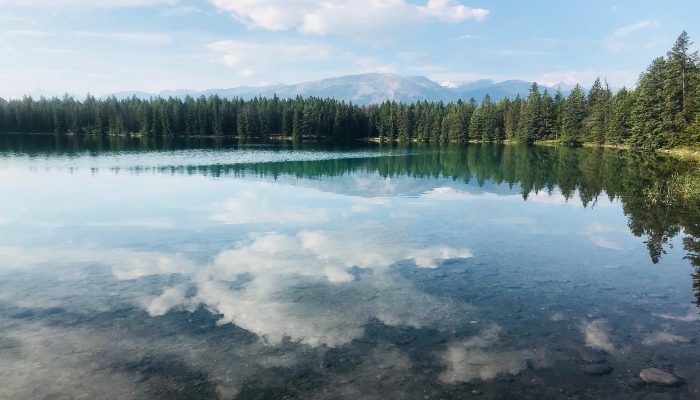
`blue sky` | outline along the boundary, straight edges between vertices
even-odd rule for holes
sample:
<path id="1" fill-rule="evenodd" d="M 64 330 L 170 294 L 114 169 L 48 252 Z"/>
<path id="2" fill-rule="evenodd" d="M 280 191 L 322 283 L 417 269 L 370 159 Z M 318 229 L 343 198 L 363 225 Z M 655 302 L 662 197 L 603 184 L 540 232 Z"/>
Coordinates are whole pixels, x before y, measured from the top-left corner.
<path id="1" fill-rule="evenodd" d="M 606 77 L 613 86 L 634 85 L 638 75 L 654 57 L 665 54 L 683 28 L 700 42 L 700 1 L 577 1 L 389 0 L 0 0 L 0 96 L 13 97 L 25 94 L 102 94 L 124 90 L 156 91 L 181 88 L 198 89 L 299 82 L 340 75 L 369 72 L 390 72 L 402 75 L 423 75 L 440 82 L 468 81 L 485 78 L 535 80 L 546 85 L 582 83 L 588 86 L 597 75 Z"/>

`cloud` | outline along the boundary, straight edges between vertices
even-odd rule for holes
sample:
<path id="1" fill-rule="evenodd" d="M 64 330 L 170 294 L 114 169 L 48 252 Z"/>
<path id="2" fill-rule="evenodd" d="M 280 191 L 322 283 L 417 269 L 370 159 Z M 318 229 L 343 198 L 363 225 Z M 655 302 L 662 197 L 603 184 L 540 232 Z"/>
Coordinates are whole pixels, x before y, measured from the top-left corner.
<path id="1" fill-rule="evenodd" d="M 602 234 L 609 232 L 613 232 L 615 230 L 613 227 L 604 225 L 599 223 L 592 223 L 584 228 L 583 232 L 593 243 L 600 247 L 608 249 L 620 251 L 625 250 L 622 246 L 616 243 Z"/>
<path id="2" fill-rule="evenodd" d="M 333 282 L 346 282 L 354 279 L 346 270 L 351 267 L 382 269 L 402 260 L 412 260 L 420 268 L 435 268 L 441 260 L 456 258 L 470 258 L 473 254 L 468 250 L 444 246 L 420 247 L 397 241 L 378 241 L 377 238 L 366 236 L 355 238 L 333 238 L 330 234 L 320 231 L 302 231 L 293 236 L 275 233 L 269 233 L 255 238 L 249 243 L 241 244 L 236 248 L 222 251 L 214 260 L 213 271 L 216 276 L 226 279 L 232 279 L 244 273 L 249 273 L 255 276 L 263 274 L 274 274 L 321 277 Z"/>
<path id="3" fill-rule="evenodd" d="M 217 54 L 225 65 L 237 69 L 240 75 L 244 77 L 249 77 L 263 70 L 284 65 L 285 63 L 324 59 L 329 58 L 332 52 L 331 47 L 326 45 L 313 43 L 301 43 L 279 42 L 272 43 L 254 42 L 245 42 L 237 40 L 226 40 L 211 43 L 206 46 L 209 50 Z"/>
<path id="4" fill-rule="evenodd" d="M 442 201 L 469 200 L 487 199 L 494 201 L 508 201 L 523 202 L 523 197 L 519 194 L 513 194 L 505 195 L 488 192 L 478 193 L 472 193 L 455 189 L 455 188 L 444 186 L 435 188 L 421 194 L 420 197 L 426 199 Z M 577 207 L 580 205 L 571 199 L 567 199 L 560 191 L 547 192 L 541 191 L 537 193 L 528 193 L 527 202 L 548 204 L 555 205 L 569 205 Z"/>
<path id="5" fill-rule="evenodd" d="M 582 329 L 584 336 L 586 346 L 599 350 L 602 350 L 611 353 L 616 351 L 615 347 L 610 340 L 608 328 L 603 320 L 596 320 L 582 325 Z"/>
<path id="6" fill-rule="evenodd" d="M 3 261 L 1 270 L 26 270 L 32 268 L 39 268 L 50 264 L 75 266 L 79 264 L 102 264 L 112 268 L 114 275 L 119 279 L 133 279 L 145 276 L 189 272 L 193 270 L 194 264 L 181 254 L 175 253 L 168 254 L 154 251 L 138 251 L 126 249 L 103 249 L 86 247 L 82 248 L 66 248 L 62 247 L 40 248 L 34 248 L 5 246 L 0 248 L 0 257 Z"/>
<path id="7" fill-rule="evenodd" d="M 546 55 L 550 53 L 545 51 L 540 51 L 520 49 L 506 49 L 502 50 L 496 51 L 496 54 L 500 56 L 527 56 Z"/>
<path id="8" fill-rule="evenodd" d="M 610 53 L 619 53 L 634 47 L 624 40 L 634 33 L 642 30 L 661 26 L 657 21 L 645 20 L 637 23 L 625 26 L 617 29 L 610 35 L 604 39 L 604 44 Z"/>
<path id="9" fill-rule="evenodd" d="M 274 31 L 280 31 L 295 28 L 303 34 L 316 35 L 339 35 L 355 38 L 363 36 L 371 37 L 372 33 L 391 31 L 403 26 L 428 22 L 432 20 L 454 23 L 470 20 L 482 21 L 490 14 L 486 9 L 466 7 L 454 0 L 429 0 L 421 4 L 412 4 L 404 0 L 303 0 L 292 2 L 277 0 L 211 0 L 212 4 L 220 10 L 230 13 L 235 18 L 253 27 Z"/>
<path id="10" fill-rule="evenodd" d="M 700 314 L 694 307 L 689 310 L 687 314 L 679 316 L 680 315 L 666 314 L 653 314 L 654 316 L 665 319 L 670 320 L 684 322 L 693 322 L 700 321 Z"/>
<path id="11" fill-rule="evenodd" d="M 495 378 L 500 375 L 515 375 L 528 368 L 529 362 L 536 368 L 546 367 L 549 363 L 546 358 L 544 350 L 538 349 L 513 350 L 505 351 L 493 351 L 488 349 L 498 342 L 502 328 L 496 324 L 492 324 L 477 335 L 461 342 L 452 344 L 442 353 L 441 358 L 447 368 L 440 376 L 440 380 L 446 383 L 468 382 L 476 379 L 487 380 Z"/>
<path id="12" fill-rule="evenodd" d="M 458 36 L 457 40 L 458 39 L 463 40 L 471 40 L 483 38 L 482 37 L 481 35 L 470 34 L 466 34 L 464 35 Z"/>
<path id="13" fill-rule="evenodd" d="M 156 45 L 170 44 L 171 38 L 168 34 L 145 33 L 123 32 L 100 32 L 78 31 L 73 31 L 72 34 L 77 37 L 84 38 L 94 38 L 109 39 L 121 41 L 134 42 Z"/>
<path id="14" fill-rule="evenodd" d="M 175 6 L 173 7 L 167 8 L 160 12 L 159 15 L 165 17 L 182 17 L 197 13 L 201 13 L 202 11 L 201 9 L 193 6 Z"/>
<path id="15" fill-rule="evenodd" d="M 231 199 L 226 202 L 224 206 L 225 211 L 211 216 L 212 220 L 230 224 L 274 223 L 281 224 L 308 223 L 316 223 L 328 220 L 329 216 L 328 210 L 319 208 L 314 208 L 302 206 L 286 206 L 279 203 L 272 203 L 266 198 L 253 191 L 244 191 L 236 198 Z"/>
<path id="16" fill-rule="evenodd" d="M 654 346 L 662 344 L 680 344 L 689 343 L 690 339 L 664 331 L 660 331 L 645 336 L 645 337 L 641 343 L 647 346 Z"/>
<path id="17" fill-rule="evenodd" d="M 84 225 L 91 227 L 138 227 L 154 229 L 168 229 L 176 227 L 176 220 L 172 218 L 126 218 L 128 219 L 99 221 L 87 221 Z M 92 76 L 102 79 L 106 79 L 110 77 L 109 75 L 101 74 L 93 74 Z"/>
<path id="18" fill-rule="evenodd" d="M 184 285 L 180 285 L 173 287 L 164 289 L 163 293 L 159 296 L 148 301 L 145 308 L 148 313 L 153 316 L 159 316 L 164 314 L 171 309 L 185 302 L 185 295 L 186 289 Z"/>
<path id="19" fill-rule="evenodd" d="M 364 235 L 349 237 L 334 237 L 328 232 L 302 231 L 294 235 L 270 233 L 255 237 L 233 249 L 224 250 L 209 264 L 193 271 L 193 296 L 185 299 L 183 287 L 166 288 L 161 296 L 142 303 L 150 315 L 161 315 L 173 307 L 191 308 L 202 305 L 221 316 L 220 323 L 231 323 L 256 334 L 268 343 L 279 343 L 286 338 L 312 346 L 336 346 L 348 343 L 364 334 L 364 325 L 373 317 L 388 325 L 439 328 L 467 318 L 469 307 L 434 298 L 420 291 L 389 267 L 403 260 L 412 260 L 418 268 L 435 268 L 443 259 L 471 257 L 470 251 L 447 247 L 422 247 L 395 241 L 388 242 Z M 363 268 L 366 272 L 356 277 L 349 272 L 350 267 Z"/>
<path id="20" fill-rule="evenodd" d="M 64 8 L 68 7 L 81 8 L 108 8 L 131 7 L 150 6 L 162 4 L 177 4 L 179 0 L 103 0 L 95 1 L 73 0 L 23 0 L 19 1 L 15 0 L 0 0 L 0 6 L 28 7 L 45 8 Z"/>
<path id="21" fill-rule="evenodd" d="M 38 38 L 51 36 L 49 32 L 34 30 L 5 30 L 4 33 L 11 36 L 30 37 Z"/>
<path id="22" fill-rule="evenodd" d="M 361 57 L 356 59 L 354 63 L 357 68 L 357 73 L 395 73 L 397 68 L 397 64 L 384 64 L 376 58 L 372 57 Z"/>
<path id="23" fill-rule="evenodd" d="M 423 14 L 445 21 L 452 22 L 459 22 L 471 19 L 481 21 L 487 18 L 489 14 L 489 10 L 478 8 L 474 9 L 460 4 L 453 0 L 428 0 L 425 6 L 415 6 Z"/>
<path id="24" fill-rule="evenodd" d="M 590 87 L 596 78 L 605 78 L 614 87 L 634 87 L 639 73 L 634 70 L 598 70 L 588 69 L 580 71 L 553 71 L 544 73 L 538 76 L 526 78 L 529 80 L 535 81 L 546 86 L 556 87 L 561 86 L 568 88 L 575 86 L 576 84 L 580 84 L 585 87 Z"/>
<path id="25" fill-rule="evenodd" d="M 52 54 L 75 54 L 76 52 L 75 50 L 63 48 L 40 47 L 40 48 L 33 49 L 38 52 Z"/>

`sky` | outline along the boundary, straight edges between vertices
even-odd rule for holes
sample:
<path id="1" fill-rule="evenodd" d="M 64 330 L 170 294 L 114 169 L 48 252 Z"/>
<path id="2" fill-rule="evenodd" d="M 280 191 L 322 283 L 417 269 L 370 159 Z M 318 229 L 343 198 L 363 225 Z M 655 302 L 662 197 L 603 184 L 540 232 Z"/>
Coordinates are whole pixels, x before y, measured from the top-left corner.
<path id="1" fill-rule="evenodd" d="M 155 92 L 171 89 L 192 89 L 227 88 L 243 85 L 289 84 L 343 75 L 376 72 L 426 76 L 440 83 L 472 81 L 479 79 L 522 79 L 550 86 L 580 83 L 589 86 L 596 76 L 606 77 L 613 87 L 632 86 L 653 58 L 664 55 L 684 28 L 692 38 L 700 37 L 700 1 L 612 0 L 567 1 L 523 0 L 495 1 L 475 0 L 0 0 L 0 97 L 72 94 L 80 96 L 90 93 L 97 95 L 129 90 Z"/>

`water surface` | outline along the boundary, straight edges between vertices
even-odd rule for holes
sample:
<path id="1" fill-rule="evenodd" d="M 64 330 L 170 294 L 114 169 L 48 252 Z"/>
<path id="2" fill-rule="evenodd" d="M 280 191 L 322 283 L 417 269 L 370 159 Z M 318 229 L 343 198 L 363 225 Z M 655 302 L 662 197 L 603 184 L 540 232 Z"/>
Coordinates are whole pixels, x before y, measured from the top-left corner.
<path id="1" fill-rule="evenodd" d="M 452 146 L 374 146 L 331 148 L 317 145 L 249 144 L 235 142 L 120 139 L 0 135 L 0 398 L 29 399 L 115 398 L 331 399 L 572 398 L 642 398 L 656 392 L 677 399 L 700 398 L 698 242 L 700 223 L 698 204 L 669 192 L 666 184 L 675 177 L 696 173 L 698 167 L 667 158 L 610 150 L 488 145 Z M 657 367 L 684 378 L 679 387 L 645 385 L 637 375 L 645 368 Z M 587 375 L 584 368 L 597 363 L 613 369 L 603 376 Z"/>

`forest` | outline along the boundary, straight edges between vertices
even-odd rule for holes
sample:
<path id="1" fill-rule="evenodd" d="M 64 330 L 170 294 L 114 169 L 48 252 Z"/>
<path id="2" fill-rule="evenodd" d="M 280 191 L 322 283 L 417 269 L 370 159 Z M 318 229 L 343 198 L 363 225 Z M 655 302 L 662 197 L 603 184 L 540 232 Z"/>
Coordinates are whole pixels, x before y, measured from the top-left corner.
<path id="1" fill-rule="evenodd" d="M 54 133 L 58 134 L 167 136 L 174 137 L 215 136 L 246 138 L 282 138 L 342 141 L 367 140 L 455 143 L 513 141 L 526 143 L 549 140 L 569 144 L 627 145 L 643 149 L 654 149 L 700 145 L 700 59 L 697 52 L 689 52 L 692 42 L 684 30 L 666 56 L 656 58 L 640 76 L 636 88 L 613 91 L 605 80 L 597 79 L 587 91 L 578 84 L 568 96 L 541 90 L 534 82 L 527 97 L 494 101 L 487 95 L 478 103 L 473 99 L 445 104 L 441 102 L 419 102 L 408 104 L 386 101 L 379 105 L 360 106 L 333 99 L 307 98 L 282 99 L 277 97 L 248 99 L 212 97 L 160 98 L 140 99 L 136 97 L 120 100 L 113 97 L 98 99 L 89 94 L 83 101 L 67 96 L 60 98 L 44 98 L 0 99 L 0 133 Z"/>

